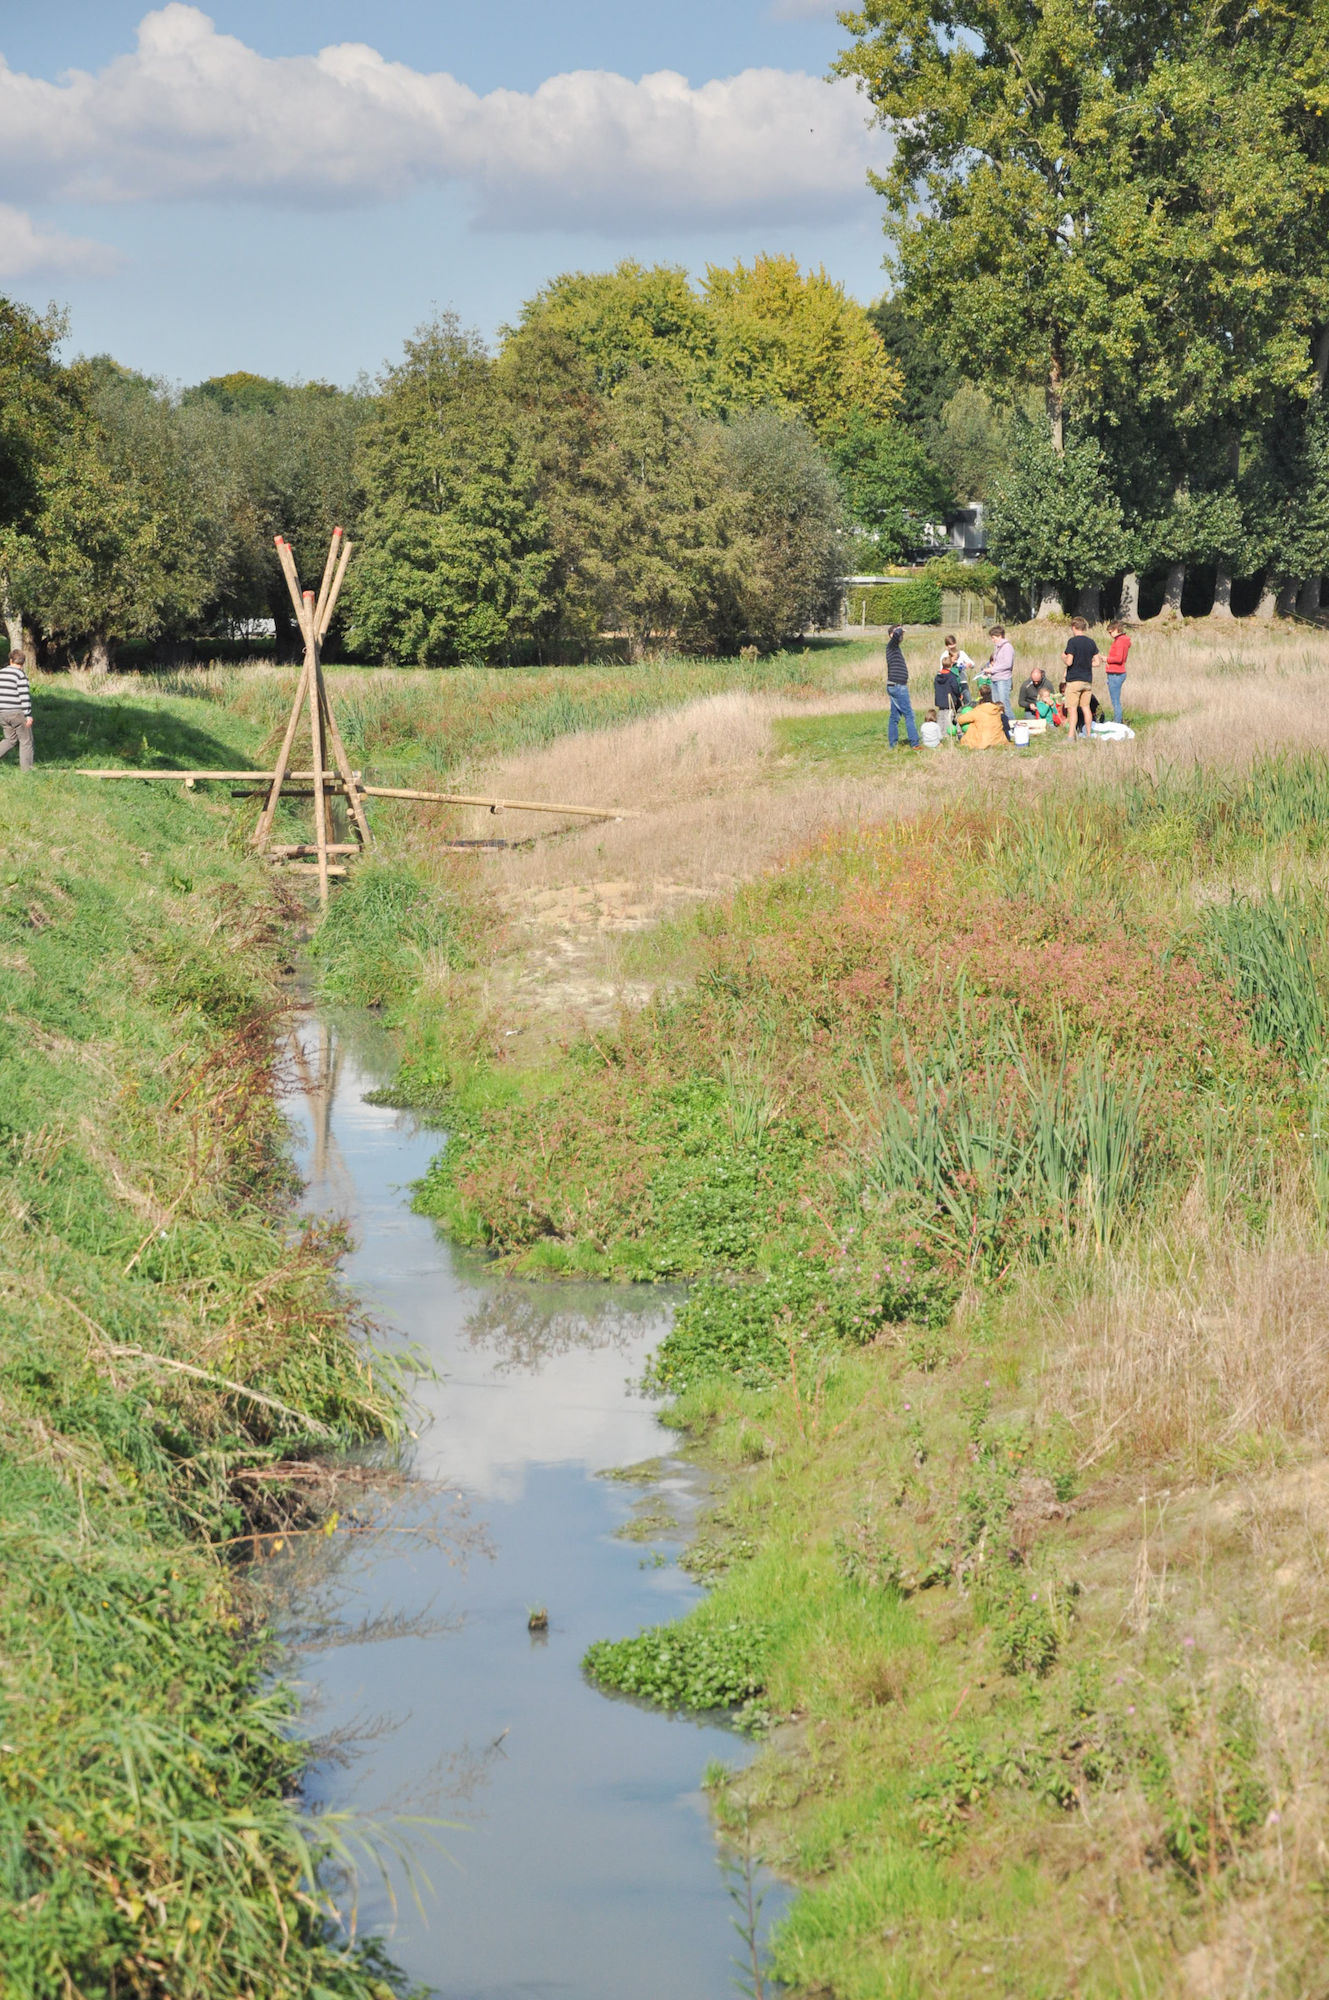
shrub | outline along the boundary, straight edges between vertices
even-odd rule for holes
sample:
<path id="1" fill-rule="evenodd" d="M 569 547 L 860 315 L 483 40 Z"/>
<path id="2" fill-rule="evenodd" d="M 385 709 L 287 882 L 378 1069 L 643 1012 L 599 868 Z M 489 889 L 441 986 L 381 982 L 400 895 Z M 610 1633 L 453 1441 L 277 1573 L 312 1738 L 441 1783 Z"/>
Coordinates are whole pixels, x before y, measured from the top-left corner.
<path id="1" fill-rule="evenodd" d="M 942 615 L 940 586 L 932 579 L 918 578 L 900 582 L 861 588 L 851 594 L 847 613 L 850 624 L 862 621 L 866 608 L 866 622 L 873 625 L 908 624 L 939 624 Z"/>

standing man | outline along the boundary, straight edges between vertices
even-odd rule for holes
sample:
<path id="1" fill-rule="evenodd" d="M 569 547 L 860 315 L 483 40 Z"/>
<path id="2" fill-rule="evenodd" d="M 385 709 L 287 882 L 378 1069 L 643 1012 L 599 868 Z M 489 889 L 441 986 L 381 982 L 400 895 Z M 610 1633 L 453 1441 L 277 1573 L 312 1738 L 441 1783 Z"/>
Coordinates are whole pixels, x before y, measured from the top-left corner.
<path id="1" fill-rule="evenodd" d="M 1013 720 L 1011 696 L 1015 657 L 1013 643 L 1007 638 L 1004 626 L 995 624 L 990 630 L 989 635 L 993 642 L 991 658 L 988 671 L 993 700 L 1000 703 L 1007 721 Z"/>
<path id="2" fill-rule="evenodd" d="M 1090 735 L 1093 670 L 1103 664 L 1096 640 L 1088 634 L 1086 620 L 1078 615 L 1072 619 L 1072 630 L 1063 655 L 1066 672 L 1065 702 L 1072 743 L 1077 738 L 1082 717 L 1085 738 Z"/>
<path id="3" fill-rule="evenodd" d="M 890 713 L 888 727 L 888 742 L 891 749 L 898 746 L 900 720 L 904 721 L 910 747 L 917 748 L 920 741 L 908 687 L 908 668 L 902 648 L 903 626 L 895 625 L 890 632 L 886 651 L 888 692 L 890 703 Z"/>
<path id="4" fill-rule="evenodd" d="M 1120 621 L 1112 620 L 1108 626 L 1111 641 L 1106 661 L 1107 685 L 1115 721 L 1123 723 L 1122 698 L 1128 657 L 1133 641 Z"/>
<path id="5" fill-rule="evenodd" d="M 30 686 L 24 668 L 24 654 L 17 650 L 10 653 L 7 667 L 0 670 L 0 757 L 5 756 L 14 745 L 18 743 L 20 770 L 26 772 L 33 768 L 33 724 Z"/>

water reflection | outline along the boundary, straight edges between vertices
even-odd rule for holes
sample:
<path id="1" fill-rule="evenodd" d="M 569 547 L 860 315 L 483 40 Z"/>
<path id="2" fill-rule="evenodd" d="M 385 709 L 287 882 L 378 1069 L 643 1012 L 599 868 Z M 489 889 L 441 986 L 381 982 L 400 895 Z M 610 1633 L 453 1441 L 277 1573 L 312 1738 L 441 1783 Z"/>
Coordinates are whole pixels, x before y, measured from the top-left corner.
<path id="1" fill-rule="evenodd" d="M 330 1753 L 312 1776 L 315 1801 L 396 1818 L 402 1853 L 389 1859 L 387 1883 L 363 1882 L 358 1920 L 389 1935 L 394 1956 L 444 1999 L 728 2000 L 733 1990 L 731 1908 L 697 1783 L 709 1757 L 739 1761 L 747 1751 L 728 1731 L 605 1699 L 583 1682 L 578 1664 L 588 1642 L 670 1617 L 697 1595 L 693 1583 L 653 1545 L 617 1538 L 642 1498 L 640 1488 L 594 1474 L 668 1453 L 670 1442 L 640 1384 L 646 1358 L 668 1325 L 669 1303 L 656 1290 L 514 1285 L 480 1258 L 456 1253 L 409 1206 L 408 1186 L 423 1174 L 440 1140 L 413 1119 L 367 1100 L 392 1060 L 371 1029 L 307 1020 L 290 1067 L 292 1112 L 313 1207 L 345 1216 L 353 1234 L 345 1275 L 377 1324 L 418 1345 L 437 1373 L 419 1385 L 412 1482 L 393 1498 L 381 1536 L 295 1552 L 290 1636 Z M 699 1494 L 686 1469 L 667 1464 L 662 1500 L 682 1533 Z M 466 1822 L 442 1836 L 446 1857 L 405 1813 Z M 416 1909 L 406 1883 L 413 1869 L 433 1879 Z M 488 1553 L 468 1552 L 460 1527 L 484 1533 Z M 548 1630 L 528 1631 L 532 1607 L 548 1607 Z"/>

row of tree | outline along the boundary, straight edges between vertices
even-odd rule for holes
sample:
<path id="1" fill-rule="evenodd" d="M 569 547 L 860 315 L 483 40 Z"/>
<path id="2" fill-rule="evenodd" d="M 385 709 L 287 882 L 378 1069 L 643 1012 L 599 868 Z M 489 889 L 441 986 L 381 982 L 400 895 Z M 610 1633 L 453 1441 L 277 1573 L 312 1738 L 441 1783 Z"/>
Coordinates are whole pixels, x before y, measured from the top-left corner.
<path id="1" fill-rule="evenodd" d="M 1117 583 L 1129 617 L 1145 572 L 1163 578 L 1165 604 L 1178 609 L 1188 569 L 1215 571 L 1215 612 L 1230 611 L 1234 578 L 1253 581 L 1262 611 L 1318 608 L 1329 546 L 1329 12 L 1320 0 L 1253 8 L 1243 0 L 1140 0 L 1130 8 L 1063 6 L 1056 0 L 869 0 L 845 21 L 853 38 L 836 67 L 857 80 L 896 139 L 890 171 L 880 180 L 895 271 L 887 341 L 915 373 L 913 423 L 932 428 L 934 460 L 969 453 L 961 482 L 990 502 L 991 553 L 1049 615 L 1072 587 L 1093 604 L 1102 585 Z"/>
<path id="2" fill-rule="evenodd" d="M 346 595 L 342 643 L 362 658 L 424 664 L 568 656 L 617 633 L 637 655 L 663 643 L 706 649 L 775 645 L 831 616 L 856 528 L 883 557 L 905 545 L 919 488 L 933 513 L 947 504 L 946 486 L 897 415 L 903 381 L 870 317 L 833 281 L 779 258 L 710 271 L 699 289 L 679 270 L 622 265 L 613 273 L 560 278 L 530 302 L 493 355 L 449 314 L 422 328 L 374 386 L 287 385 L 244 374 L 217 378 L 177 394 L 106 359 L 60 364 L 61 320 L 0 303 L 0 583 L 11 634 L 104 667 L 124 640 L 188 638 L 271 617 L 283 648 L 294 639 L 272 538 L 282 532 L 312 561 L 337 521 L 361 543 Z"/>

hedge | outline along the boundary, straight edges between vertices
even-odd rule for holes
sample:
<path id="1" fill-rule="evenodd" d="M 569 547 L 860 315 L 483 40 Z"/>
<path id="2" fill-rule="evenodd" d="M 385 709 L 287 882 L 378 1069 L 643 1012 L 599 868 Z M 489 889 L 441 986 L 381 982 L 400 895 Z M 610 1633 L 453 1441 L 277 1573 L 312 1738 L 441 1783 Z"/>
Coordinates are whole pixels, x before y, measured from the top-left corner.
<path id="1" fill-rule="evenodd" d="M 866 623 L 870 625 L 911 624 L 939 624 L 942 614 L 940 586 L 933 580 L 921 578 L 916 580 L 859 588 L 850 592 L 848 600 L 848 621 L 851 625 L 864 622 L 864 608 L 866 604 Z"/>

